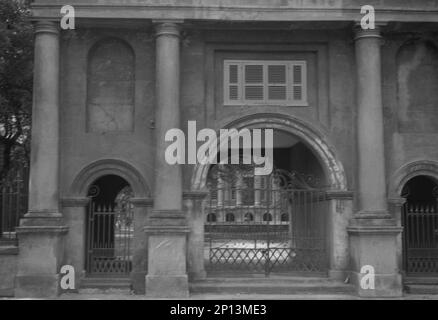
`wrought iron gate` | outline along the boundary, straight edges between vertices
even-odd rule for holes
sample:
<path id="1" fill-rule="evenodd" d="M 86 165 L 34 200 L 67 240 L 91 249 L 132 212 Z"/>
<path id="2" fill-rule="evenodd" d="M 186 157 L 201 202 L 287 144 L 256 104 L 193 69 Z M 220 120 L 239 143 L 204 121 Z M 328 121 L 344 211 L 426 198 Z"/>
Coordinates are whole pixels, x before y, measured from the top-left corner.
<path id="1" fill-rule="evenodd" d="M 93 199 L 98 193 L 98 188 L 94 186 L 91 192 L 90 201 L 88 208 L 87 223 L 87 250 L 86 269 L 88 274 L 116 274 L 121 275 L 130 273 L 132 265 L 133 213 L 132 206 L 128 199 L 119 199 L 118 201 L 109 203 L 98 203 Z"/>
<path id="2" fill-rule="evenodd" d="M 208 272 L 228 272 L 263 273 L 305 272 L 316 273 L 327 271 L 326 241 L 325 236 L 327 209 L 326 191 L 314 177 L 278 169 L 268 176 L 254 176 L 254 167 L 247 165 L 220 165 L 212 168 L 209 174 L 208 185 L 210 193 L 206 210 L 205 235 L 205 264 Z"/>
<path id="3" fill-rule="evenodd" d="M 438 210 L 437 202 L 433 203 L 412 203 L 408 202 L 403 206 L 403 210 L 404 242 L 404 259 L 405 269 L 408 274 L 427 275 L 438 275 Z"/>

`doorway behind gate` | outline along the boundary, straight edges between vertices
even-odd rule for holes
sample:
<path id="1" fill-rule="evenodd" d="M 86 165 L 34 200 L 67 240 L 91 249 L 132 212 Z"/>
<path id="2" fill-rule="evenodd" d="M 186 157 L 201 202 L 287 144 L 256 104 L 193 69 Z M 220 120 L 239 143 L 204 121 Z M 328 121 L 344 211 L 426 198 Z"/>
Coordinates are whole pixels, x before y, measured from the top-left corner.
<path id="1" fill-rule="evenodd" d="M 87 246 L 86 259 L 86 268 L 87 276 L 128 276 L 132 268 L 133 214 L 133 209 L 130 199 L 132 196 L 132 190 L 128 183 L 121 177 L 114 175 L 107 175 L 96 180 L 90 188 L 88 193 L 89 203 L 87 212 L 86 239 Z"/>
<path id="2" fill-rule="evenodd" d="M 208 275 L 241 276 L 267 276 L 274 274 L 325 275 L 328 268 L 327 229 L 328 215 L 328 204 L 323 171 L 317 159 L 305 145 L 285 133 L 282 137 L 277 134 L 277 146 L 274 150 L 274 170 L 270 175 L 257 177 L 254 173 L 255 165 L 240 165 L 218 164 L 211 167 L 207 179 L 209 194 L 205 207 L 204 244 L 204 264 Z"/>

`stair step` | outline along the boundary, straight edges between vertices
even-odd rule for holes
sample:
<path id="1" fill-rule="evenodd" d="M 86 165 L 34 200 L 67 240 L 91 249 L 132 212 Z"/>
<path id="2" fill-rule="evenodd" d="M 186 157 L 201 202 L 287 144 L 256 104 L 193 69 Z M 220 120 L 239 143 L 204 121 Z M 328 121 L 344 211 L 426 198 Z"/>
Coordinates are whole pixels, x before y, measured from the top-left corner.
<path id="1" fill-rule="evenodd" d="M 408 285 L 405 285 L 405 291 L 410 294 L 438 294 L 438 285 L 427 285 L 417 284 L 412 284 Z"/>
<path id="2" fill-rule="evenodd" d="M 128 278 L 112 278 L 110 277 L 106 278 L 92 277 L 88 277 L 90 278 L 86 278 L 82 279 L 81 284 L 81 289 L 100 289 L 104 290 L 109 289 L 124 289 L 129 290 L 131 286 L 131 280 Z"/>
<path id="3" fill-rule="evenodd" d="M 230 279 L 207 279 L 203 281 L 197 281 L 190 284 L 190 292 L 193 294 L 276 294 L 355 294 L 355 289 L 353 285 L 321 278 L 300 278 L 296 278 L 268 279 L 258 279 L 250 278 L 244 279 L 240 278 Z"/>
<path id="4" fill-rule="evenodd" d="M 404 288 L 406 293 L 413 294 L 438 294 L 438 277 L 435 276 L 431 277 L 421 277 L 409 276 L 404 279 Z"/>
<path id="5" fill-rule="evenodd" d="M 408 285 L 412 284 L 429 285 L 438 285 L 438 277 L 407 277 L 404 279 L 404 283 Z"/>

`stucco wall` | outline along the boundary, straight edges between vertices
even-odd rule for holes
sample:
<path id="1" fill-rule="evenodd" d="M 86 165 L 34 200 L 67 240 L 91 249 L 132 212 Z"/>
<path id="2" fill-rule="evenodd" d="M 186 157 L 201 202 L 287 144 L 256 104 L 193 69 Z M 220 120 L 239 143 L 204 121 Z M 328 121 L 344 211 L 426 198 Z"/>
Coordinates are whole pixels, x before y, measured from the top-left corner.
<path id="1" fill-rule="evenodd" d="M 409 36 L 397 34 L 388 34 L 382 49 L 382 65 L 383 93 L 385 132 L 386 161 L 388 190 L 394 189 L 395 175 L 400 168 L 412 162 L 424 160 L 438 160 L 438 134 L 437 130 L 438 108 L 436 102 L 438 98 L 438 92 L 436 88 L 436 76 L 432 76 L 437 70 L 438 56 L 434 56 L 425 52 L 424 40 L 433 40 L 431 45 L 437 48 L 436 43 L 438 39 L 426 34 L 416 40 Z M 432 48 L 429 53 L 436 50 Z"/>
<path id="2" fill-rule="evenodd" d="M 198 30 L 194 28 L 185 33 L 181 48 L 181 107 L 182 111 L 181 128 L 186 130 L 188 120 L 197 120 L 198 130 L 205 127 L 218 129 L 237 119 L 257 112 L 286 114 L 304 120 L 323 133 L 329 143 L 333 145 L 346 170 L 349 189 L 354 190 L 355 170 L 355 119 L 356 115 L 354 46 L 350 29 L 304 31 L 294 32 L 278 31 Z M 63 35 L 62 50 L 62 113 L 61 174 L 62 194 L 68 197 L 71 184 L 75 176 L 83 167 L 96 160 L 106 158 L 116 158 L 126 161 L 138 169 L 152 189 L 154 153 L 154 131 L 152 122 L 154 118 L 155 52 L 152 30 L 147 28 L 142 32 L 128 30 L 94 29 L 78 30 L 73 37 L 70 33 Z M 259 56 L 274 57 L 279 54 L 283 57 L 301 55 L 311 63 L 309 85 L 312 96 L 309 107 L 223 107 L 221 100 L 221 61 L 226 57 Z M 133 132 L 108 132 L 104 133 L 86 132 L 86 107 L 87 87 L 86 76 L 88 51 L 94 43 L 106 37 L 119 37 L 131 46 L 135 54 L 135 123 Z M 421 127 L 413 127 L 412 131 L 400 129 L 400 108 L 404 96 L 399 94 L 399 68 L 397 60 L 400 49 L 406 42 L 406 35 L 395 34 L 385 34 L 385 41 L 382 47 L 382 64 L 387 170 L 388 182 L 400 167 L 409 162 L 421 159 L 438 160 L 437 134 L 432 123 L 425 132 Z M 185 165 L 184 170 L 184 189 L 189 190 L 193 165 Z M 411 83 L 412 90 L 422 91 L 422 83 Z M 428 115 L 436 116 L 437 110 L 429 105 Z M 404 128 L 409 127 L 410 117 L 403 119 Z M 408 105 L 415 111 L 415 100 Z M 409 55 L 402 61 L 409 64 Z"/>
<path id="3" fill-rule="evenodd" d="M 295 33 L 284 31 L 217 31 L 188 31 L 181 44 L 181 128 L 186 130 L 188 120 L 197 120 L 197 130 L 207 127 L 217 130 L 242 117 L 256 113 L 268 113 L 289 115 L 304 120 L 321 133 L 334 148 L 347 173 L 349 189 L 353 188 L 355 153 L 354 132 L 354 49 L 350 41 L 350 32 L 337 30 L 329 31 L 302 31 Z M 75 35 L 63 33 L 62 52 L 61 172 L 62 196 L 70 196 L 71 183 L 80 170 L 92 162 L 106 158 L 116 158 L 130 163 L 141 173 L 152 189 L 154 153 L 154 130 L 151 122 L 154 118 L 154 77 L 155 50 L 152 33 L 104 29 L 77 30 Z M 135 55 L 135 122 L 133 131 L 90 132 L 86 127 L 87 119 L 86 109 L 87 95 L 87 53 L 94 44 L 105 37 L 119 37 L 132 47 Z M 223 106 L 221 97 L 222 87 L 222 63 L 224 58 L 233 57 L 239 58 L 254 57 L 258 59 L 274 59 L 279 55 L 284 59 L 307 59 L 309 74 L 309 106 L 300 107 L 280 106 L 245 106 L 241 107 Z M 189 191 L 193 165 L 185 165 L 184 170 L 184 188 Z"/>
<path id="4" fill-rule="evenodd" d="M 64 33 L 62 42 L 61 81 L 61 184 L 62 196 L 70 196 L 70 190 L 73 180 L 82 168 L 99 159 L 112 158 L 123 160 L 135 167 L 143 176 L 149 185 L 153 180 L 154 139 L 152 126 L 154 117 L 154 43 L 150 35 L 130 32 L 104 30 L 89 30 L 73 33 Z M 97 41 L 108 37 L 117 37 L 123 40 L 132 47 L 135 57 L 134 127 L 132 131 L 119 131 L 95 132 L 86 129 L 87 119 L 86 109 L 87 101 L 87 56 L 90 49 Z"/>

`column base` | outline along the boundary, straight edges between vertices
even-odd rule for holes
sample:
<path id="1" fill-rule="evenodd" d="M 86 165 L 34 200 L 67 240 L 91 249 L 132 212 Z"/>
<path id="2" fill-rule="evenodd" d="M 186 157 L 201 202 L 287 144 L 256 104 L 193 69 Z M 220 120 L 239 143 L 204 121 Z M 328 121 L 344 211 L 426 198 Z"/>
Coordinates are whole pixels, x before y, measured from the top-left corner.
<path id="1" fill-rule="evenodd" d="M 133 271 L 130 276 L 132 288 L 135 294 L 145 294 L 145 279 L 147 272 L 145 271 Z"/>
<path id="2" fill-rule="evenodd" d="M 379 217 L 379 214 L 363 216 L 359 214 L 352 220 L 348 229 L 350 240 L 350 258 L 352 271 L 351 276 L 352 283 L 356 286 L 358 295 L 364 297 L 398 297 L 402 296 L 402 278 L 398 268 L 396 252 L 397 252 L 397 244 L 396 239 L 403 229 L 397 225 L 393 219 L 388 219 L 386 215 Z M 361 285 L 361 278 L 367 276 L 366 283 L 368 285 Z M 374 288 L 368 286 L 374 281 Z"/>
<path id="3" fill-rule="evenodd" d="M 329 279 L 333 280 L 340 281 L 344 282 L 347 278 L 349 274 L 349 272 L 344 270 L 330 270 L 329 269 L 328 274 Z"/>
<path id="4" fill-rule="evenodd" d="M 33 275 L 28 274 L 24 275 L 17 275 L 15 282 L 15 298 L 54 298 L 58 296 L 61 292 L 59 284 L 60 282 L 60 274 L 37 274 Z"/>
<path id="5" fill-rule="evenodd" d="M 64 236 L 68 229 L 66 226 L 48 225 L 49 226 L 31 225 L 21 226 L 16 229 L 19 241 L 19 252 L 17 264 L 17 274 L 15 282 L 15 297 L 46 298 L 50 298 L 58 296 L 61 292 L 60 287 L 60 278 L 59 271 L 63 263 L 64 251 Z"/>
<path id="6" fill-rule="evenodd" d="M 186 224 L 186 220 L 184 215 L 174 210 L 155 210 L 156 217 L 153 214 L 149 221 L 151 223 L 143 228 L 148 237 L 148 272 L 145 283 L 147 297 L 158 298 L 184 298 L 188 297 L 188 279 L 186 267 L 187 261 L 186 257 L 187 253 L 187 247 L 186 243 L 189 230 Z"/>
<path id="7" fill-rule="evenodd" d="M 363 274 L 356 272 L 351 272 L 351 282 L 356 286 L 358 295 L 361 297 L 377 298 L 390 297 L 394 298 L 403 296 L 403 292 L 402 277 L 400 274 L 375 274 L 375 289 L 363 289 L 360 284 Z"/>
<path id="8" fill-rule="evenodd" d="M 207 276 L 207 274 L 205 270 L 201 270 L 203 271 L 189 272 L 188 275 L 190 281 L 202 280 L 206 278 Z"/>
<path id="9" fill-rule="evenodd" d="M 145 279 L 146 293 L 146 297 L 157 298 L 188 298 L 189 296 L 188 278 L 187 275 L 169 275 L 163 276 L 147 275 Z"/>

